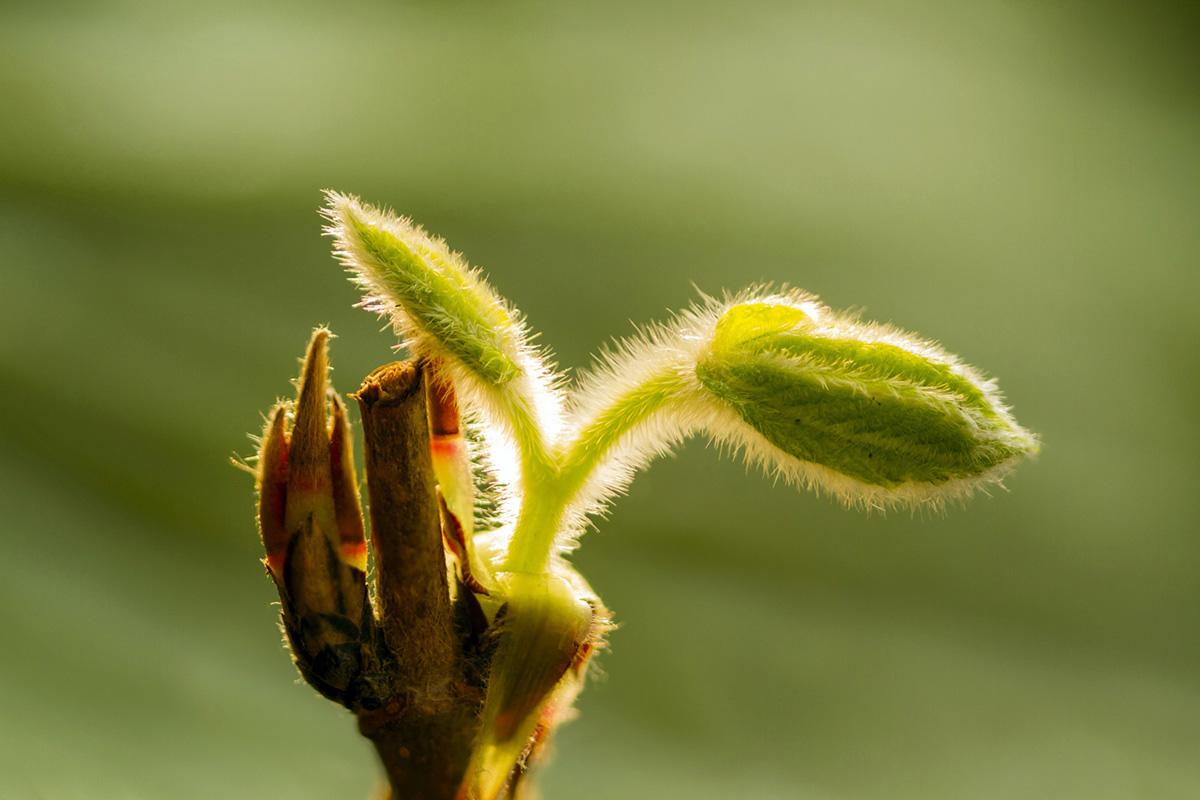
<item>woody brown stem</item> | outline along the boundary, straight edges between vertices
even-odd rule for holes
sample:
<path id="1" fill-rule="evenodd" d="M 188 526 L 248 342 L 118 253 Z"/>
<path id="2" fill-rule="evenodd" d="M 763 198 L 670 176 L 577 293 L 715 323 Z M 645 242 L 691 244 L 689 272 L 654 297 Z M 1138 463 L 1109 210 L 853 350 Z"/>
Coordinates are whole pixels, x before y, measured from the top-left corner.
<path id="1" fill-rule="evenodd" d="M 360 730 L 373 742 L 386 769 L 394 798 L 453 799 L 463 778 L 479 722 L 480 688 L 467 680 L 467 669 L 450 599 L 434 475 L 430 457 L 427 407 L 421 365 L 399 361 L 372 371 L 355 395 L 361 410 L 375 575 L 376 616 L 393 664 L 386 671 L 392 675 L 390 697 L 379 709 L 359 713 Z"/>

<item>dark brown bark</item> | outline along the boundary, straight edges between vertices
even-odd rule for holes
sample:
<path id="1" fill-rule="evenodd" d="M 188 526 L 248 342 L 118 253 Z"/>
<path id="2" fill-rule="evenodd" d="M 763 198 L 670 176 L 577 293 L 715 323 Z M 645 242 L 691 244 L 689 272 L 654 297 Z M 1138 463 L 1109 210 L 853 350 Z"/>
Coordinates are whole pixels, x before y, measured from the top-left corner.
<path id="1" fill-rule="evenodd" d="M 434 476 L 430 456 L 426 396 L 420 364 L 398 362 L 380 367 L 368 376 L 356 394 L 362 417 L 375 581 L 376 619 L 393 662 L 383 669 L 390 674 L 390 697 L 380 708 L 359 713 L 360 731 L 374 743 L 387 773 L 395 800 L 454 798 L 462 780 L 478 726 L 482 690 L 470 680 L 450 598 Z"/>

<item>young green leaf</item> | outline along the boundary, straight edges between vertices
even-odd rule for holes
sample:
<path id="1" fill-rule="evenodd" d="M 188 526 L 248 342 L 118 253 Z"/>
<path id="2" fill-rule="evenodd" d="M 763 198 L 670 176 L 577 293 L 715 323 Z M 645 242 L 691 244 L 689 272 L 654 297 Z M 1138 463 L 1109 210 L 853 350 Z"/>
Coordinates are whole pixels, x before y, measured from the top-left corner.
<path id="1" fill-rule="evenodd" d="M 370 308 L 392 315 L 418 355 L 433 355 L 454 361 L 482 383 L 500 388 L 522 375 L 522 333 L 519 323 L 483 279 L 441 240 L 431 237 L 410 220 L 382 212 L 346 195 L 328 191 L 324 214 L 331 224 L 326 231 L 336 240 L 336 255 L 366 289 Z"/>
<path id="2" fill-rule="evenodd" d="M 996 481 L 1021 457 L 1037 451 L 1037 439 L 1015 422 L 1000 398 L 994 384 L 934 344 L 898 330 L 835 314 L 805 295 L 793 294 L 732 303 L 720 316 L 695 366 L 696 379 L 718 407 L 732 411 L 739 421 L 710 422 L 710 432 L 723 441 L 735 443 L 790 478 L 828 490 L 847 501 L 873 506 L 942 501 Z"/>
<path id="3" fill-rule="evenodd" d="M 522 320 L 463 258 L 410 220 L 365 204 L 354 197 L 330 191 L 322 215 L 330 222 L 324 231 L 335 240 L 335 254 L 365 291 L 364 307 L 390 317 L 409 349 L 454 386 L 472 415 L 483 415 L 489 442 L 489 460 L 500 482 L 513 488 L 509 512 L 515 514 L 522 485 L 541 480 L 552 468 L 549 449 L 561 427 L 561 401 L 557 387 L 558 379 L 528 338 Z"/>

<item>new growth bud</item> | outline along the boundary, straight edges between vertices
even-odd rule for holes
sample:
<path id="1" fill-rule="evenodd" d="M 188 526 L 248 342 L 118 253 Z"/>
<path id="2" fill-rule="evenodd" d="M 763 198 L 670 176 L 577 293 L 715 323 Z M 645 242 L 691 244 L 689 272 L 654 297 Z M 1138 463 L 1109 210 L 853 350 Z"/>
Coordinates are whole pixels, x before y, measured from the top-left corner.
<path id="1" fill-rule="evenodd" d="M 365 583 L 367 554 L 345 405 L 327 386 L 329 332 L 315 330 L 303 363 L 297 400 L 274 407 L 261 440 L 257 474 L 260 531 L 297 665 L 310 685 L 358 713 L 360 730 L 377 744 L 395 797 L 521 798 L 526 770 L 540 757 L 555 726 L 569 716 L 589 662 L 610 627 L 608 610 L 566 560 L 589 516 L 601 512 L 643 466 L 691 435 L 704 434 L 790 481 L 869 507 L 940 504 L 998 480 L 1022 457 L 1037 452 L 1038 439 L 1015 422 L 993 382 L 936 345 L 908 333 L 836 313 L 800 291 L 753 291 L 696 306 L 613 347 L 566 397 L 565 382 L 530 344 L 522 320 L 460 256 L 414 223 L 331 191 L 323 212 L 337 257 L 366 291 L 363 306 L 390 317 L 414 358 L 372 371 L 356 395 L 363 423 L 375 581 L 371 605 Z M 475 469 L 488 473 L 487 515 L 499 521 L 493 530 L 476 531 Z M 464 437 L 463 408 L 477 438 Z"/>

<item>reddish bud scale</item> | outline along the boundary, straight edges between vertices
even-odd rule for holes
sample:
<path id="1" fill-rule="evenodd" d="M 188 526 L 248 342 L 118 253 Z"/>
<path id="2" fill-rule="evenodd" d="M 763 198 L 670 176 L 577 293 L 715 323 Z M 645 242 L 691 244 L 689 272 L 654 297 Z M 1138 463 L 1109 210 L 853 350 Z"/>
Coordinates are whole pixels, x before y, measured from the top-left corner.
<path id="1" fill-rule="evenodd" d="M 272 412 L 263 435 L 258 462 L 257 476 L 259 503 L 259 525 L 266 556 L 267 566 L 277 579 L 281 579 L 289 538 L 285 523 L 285 515 L 288 479 L 288 443 L 285 429 L 287 406 L 280 403 Z"/>
<path id="2" fill-rule="evenodd" d="M 354 465 L 349 424 L 345 404 L 335 392 L 332 397 L 332 422 L 329 436 L 332 488 L 337 528 L 339 536 L 339 555 L 343 562 L 363 572 L 367 570 L 367 549 L 362 518 L 360 512 L 360 499 Z"/>
<path id="3" fill-rule="evenodd" d="M 431 435 L 430 445 L 431 461 L 439 486 L 450 510 L 458 519 L 468 537 L 474 532 L 474 486 L 470 463 L 470 457 L 467 442 L 462 435 Z"/>
<path id="4" fill-rule="evenodd" d="M 430 443 L 431 459 L 437 481 L 449 510 L 457 519 L 463 531 L 468 546 L 474 530 L 474 487 L 468 443 L 462 433 L 460 412 L 454 387 L 446 378 L 431 370 L 433 376 L 427 384 L 427 404 L 430 429 Z"/>
<path id="5" fill-rule="evenodd" d="M 465 440 L 461 435 L 436 435 L 431 437 L 431 451 L 435 459 L 446 460 L 458 459 L 465 452 Z"/>
<path id="6" fill-rule="evenodd" d="M 479 576 L 475 572 L 471 545 L 458 518 L 449 510 L 444 495 L 439 491 L 438 496 L 443 542 L 446 548 L 459 564 L 463 583 L 475 594 L 490 595 L 490 590 L 480 578 L 490 579 L 490 575 Z"/>
<path id="7" fill-rule="evenodd" d="M 469 447 L 461 428 L 461 420 L 455 391 L 452 384 L 444 377 L 431 370 L 434 375 L 427 383 L 427 403 L 430 432 L 430 448 L 431 462 L 438 485 L 442 516 L 442 531 L 446 546 L 459 564 L 463 582 L 477 594 L 489 594 L 492 576 L 487 564 L 477 558 L 473 550 L 475 499 Z"/>
<path id="8" fill-rule="evenodd" d="M 461 430 L 461 422 L 456 393 L 451 383 L 444 376 L 436 376 L 429 379 L 427 401 L 431 435 L 435 437 L 460 435 Z"/>
<path id="9" fill-rule="evenodd" d="M 318 533 L 331 538 L 336 535 L 337 526 L 332 491 L 332 476 L 327 413 L 328 331 L 318 328 L 310 341 L 303 364 L 288 455 L 289 462 L 285 524 L 288 531 L 294 534 L 310 523 Z"/>

